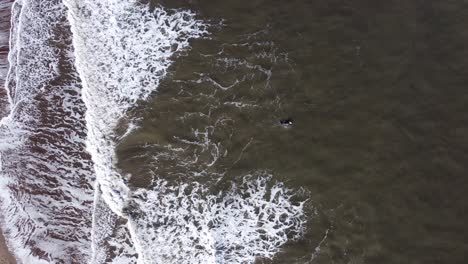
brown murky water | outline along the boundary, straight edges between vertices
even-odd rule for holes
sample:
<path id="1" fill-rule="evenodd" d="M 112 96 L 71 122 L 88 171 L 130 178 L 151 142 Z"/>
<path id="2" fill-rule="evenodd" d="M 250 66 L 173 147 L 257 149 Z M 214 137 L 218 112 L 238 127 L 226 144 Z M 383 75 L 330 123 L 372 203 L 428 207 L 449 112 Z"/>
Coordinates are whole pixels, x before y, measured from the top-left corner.
<path id="1" fill-rule="evenodd" d="M 133 174 L 132 185 L 146 187 L 154 176 L 179 179 L 184 175 L 202 171 L 197 180 L 210 185 L 215 190 L 249 172 L 264 170 L 310 198 L 307 205 L 308 224 L 307 231 L 302 240 L 289 243 L 272 261 L 258 260 L 262 263 L 466 263 L 468 256 L 468 213 L 465 199 L 468 188 L 468 48 L 468 1 L 359 1 L 314 0 L 280 1 L 252 0 L 194 1 L 158 1 L 168 7 L 189 7 L 214 24 L 209 38 L 193 41 L 191 50 L 177 59 L 168 77 L 162 82 L 153 100 L 134 110 L 132 115 L 141 118 L 141 127 L 123 141 L 118 150 L 120 168 Z M 289 117 L 295 122 L 291 128 L 284 128 L 277 122 Z M 187 141 L 202 143 L 189 145 Z M 188 150 L 181 154 L 178 148 Z"/>

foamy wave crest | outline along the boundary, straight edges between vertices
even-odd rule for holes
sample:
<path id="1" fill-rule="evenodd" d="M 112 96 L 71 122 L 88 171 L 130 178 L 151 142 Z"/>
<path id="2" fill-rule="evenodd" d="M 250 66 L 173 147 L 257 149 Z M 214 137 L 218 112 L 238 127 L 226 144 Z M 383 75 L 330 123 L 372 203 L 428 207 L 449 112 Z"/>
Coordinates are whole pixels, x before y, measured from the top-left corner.
<path id="1" fill-rule="evenodd" d="M 207 189 L 198 183 L 187 183 L 174 186 L 163 180 L 156 181 L 154 191 L 139 190 L 134 193 L 132 202 L 129 206 L 130 214 L 130 229 L 135 239 L 135 244 L 142 253 L 142 263 L 185 263 L 189 264 L 202 263 L 253 263 L 257 257 L 266 258 L 271 258 L 287 240 L 297 238 L 302 234 L 304 221 L 303 202 L 294 204 L 290 201 L 294 193 L 282 184 L 271 182 L 271 176 L 267 174 L 245 176 L 243 182 L 238 185 L 233 184 L 229 190 L 212 195 L 207 194 Z"/>
<path id="2" fill-rule="evenodd" d="M 120 175 L 115 166 L 116 159 L 114 150 L 116 145 L 114 131 L 119 121 L 124 118 L 127 110 L 136 104 L 137 100 L 145 100 L 157 87 L 171 63 L 173 54 L 188 47 L 189 39 L 201 36 L 206 33 L 202 22 L 195 19 L 194 14 L 188 11 L 167 11 L 161 8 L 152 10 L 134 0 L 130 1 L 109 0 L 105 1 L 85 1 L 63 0 L 69 9 L 69 19 L 72 25 L 73 41 L 76 52 L 76 64 L 84 86 L 83 98 L 87 106 L 86 119 L 88 128 L 87 149 L 91 153 L 103 198 L 114 212 L 122 216 L 122 209 L 127 199 L 129 190 L 126 184 L 125 176 Z"/>
<path id="3" fill-rule="evenodd" d="M 84 118 L 84 104 L 81 100 L 81 88 L 79 79 L 74 72 L 70 31 L 66 18 L 66 10 L 60 0 L 45 0 L 39 1 L 17 0 L 12 7 L 12 16 L 9 61 L 10 66 L 6 82 L 11 112 L 0 123 L 1 181 L 0 179 L 2 217 L 3 229 L 10 247 L 21 262 L 28 263 L 80 263 L 90 258 L 91 209 L 93 201 L 92 179 L 93 173 L 89 156 L 84 150 L 84 140 L 86 133 Z"/>

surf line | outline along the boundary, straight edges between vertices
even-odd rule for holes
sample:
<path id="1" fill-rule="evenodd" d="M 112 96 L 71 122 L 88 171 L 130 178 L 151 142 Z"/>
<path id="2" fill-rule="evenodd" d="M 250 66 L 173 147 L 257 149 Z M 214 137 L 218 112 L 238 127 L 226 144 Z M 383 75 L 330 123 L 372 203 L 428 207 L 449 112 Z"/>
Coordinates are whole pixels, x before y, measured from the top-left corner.
<path id="1" fill-rule="evenodd" d="M 117 158 L 115 152 L 117 135 L 113 131 L 121 119 L 126 117 L 126 112 L 137 104 L 138 100 L 147 100 L 150 95 L 159 85 L 161 79 L 165 77 L 168 69 L 177 53 L 188 48 L 190 39 L 202 37 L 208 34 L 205 23 L 195 18 L 195 14 L 187 10 L 168 10 L 158 7 L 153 10 L 135 0 L 124 1 L 110 0 L 104 2 L 91 0 L 63 0 L 68 10 L 68 17 L 71 27 L 76 67 L 83 85 L 83 100 L 87 108 L 85 117 L 87 129 L 86 147 L 92 158 L 96 175 L 96 188 L 103 200 L 116 215 L 126 218 L 128 217 L 124 211 L 130 192 L 127 183 L 130 175 L 122 175 L 116 167 Z M 142 254 L 138 247 L 138 243 L 134 243 L 138 253 Z M 98 220 L 93 219 L 93 228 Z"/>

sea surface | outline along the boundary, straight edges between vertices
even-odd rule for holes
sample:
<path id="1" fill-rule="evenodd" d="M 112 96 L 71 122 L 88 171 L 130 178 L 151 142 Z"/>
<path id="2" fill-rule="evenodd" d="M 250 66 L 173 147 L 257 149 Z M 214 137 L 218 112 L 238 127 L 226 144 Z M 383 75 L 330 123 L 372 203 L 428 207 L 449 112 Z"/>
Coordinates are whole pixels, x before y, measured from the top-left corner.
<path id="1" fill-rule="evenodd" d="M 0 75 L 5 88 L 0 94 L 0 225 L 10 250 L 19 263 L 219 264 L 432 263 L 465 263 L 468 258 L 468 204 L 465 199 L 468 188 L 468 30 L 468 2 L 460 0 L 435 1 L 303 0 L 285 1 L 267 0 L 173 0 L 169 1 L 107 0 L 17 0 L 0 2 L 1 14 L 11 9 L 11 21 L 0 24 Z"/>

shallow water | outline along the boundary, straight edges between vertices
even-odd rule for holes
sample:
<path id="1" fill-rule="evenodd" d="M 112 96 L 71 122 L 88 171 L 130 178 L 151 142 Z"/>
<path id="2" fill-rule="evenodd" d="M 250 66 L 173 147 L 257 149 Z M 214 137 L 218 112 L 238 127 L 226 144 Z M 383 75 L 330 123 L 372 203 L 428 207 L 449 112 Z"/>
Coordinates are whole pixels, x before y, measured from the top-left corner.
<path id="1" fill-rule="evenodd" d="M 130 183 L 133 188 L 153 186 L 150 180 L 160 178 L 177 182 L 201 182 L 213 193 L 223 190 L 232 182 L 240 182 L 245 174 L 268 173 L 298 193 L 297 201 L 306 199 L 307 231 L 300 240 L 288 242 L 272 261 L 259 259 L 257 263 L 465 263 L 468 251 L 466 203 L 463 196 L 468 189 L 467 167 L 468 95 L 465 89 L 468 80 L 466 56 L 468 4 L 463 1 L 352 1 L 227 1 L 160 1 L 164 6 L 190 8 L 211 24 L 209 37 L 191 41 L 191 49 L 178 57 L 152 98 L 131 111 L 130 117 L 140 119 L 140 127 L 120 142 L 117 150 L 120 170 L 133 174 Z M 278 121 L 285 118 L 293 118 L 292 128 L 283 128 Z"/>

